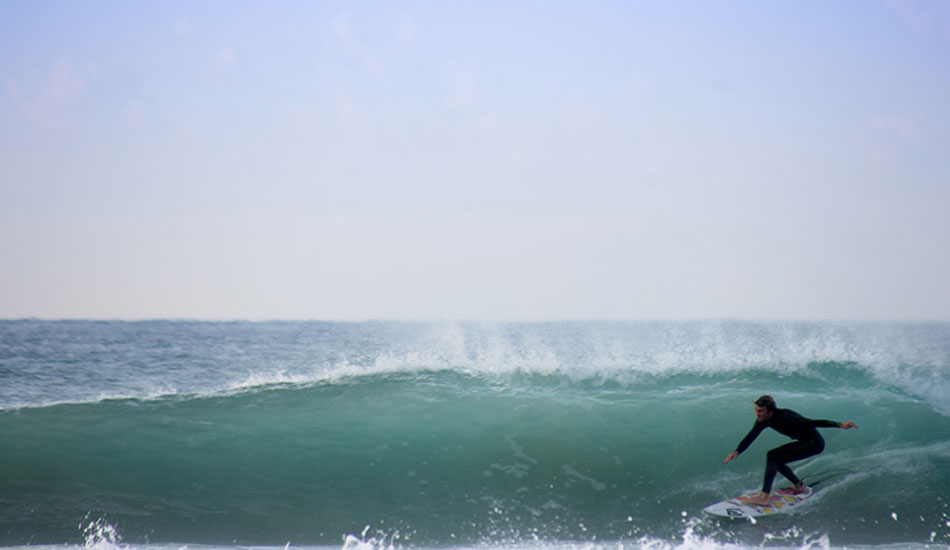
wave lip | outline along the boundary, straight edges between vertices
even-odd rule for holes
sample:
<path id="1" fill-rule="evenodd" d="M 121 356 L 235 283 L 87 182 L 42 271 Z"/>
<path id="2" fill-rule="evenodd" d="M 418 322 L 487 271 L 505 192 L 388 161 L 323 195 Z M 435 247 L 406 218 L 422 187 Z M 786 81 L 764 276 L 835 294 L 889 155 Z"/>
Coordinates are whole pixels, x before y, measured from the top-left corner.
<path id="1" fill-rule="evenodd" d="M 454 323 L 311 323 L 82 322 L 0 321 L 0 377 L 12 383 L 5 393 L 0 388 L 0 403 L 60 394 L 64 401 L 86 393 L 140 398 L 173 393 L 214 393 L 242 384 L 267 383 L 268 379 L 317 382 L 361 373 L 451 369 L 497 375 L 524 369 L 539 374 L 560 373 L 583 378 L 621 379 L 632 374 L 662 374 L 685 371 L 717 373 L 764 369 L 791 373 L 810 364 L 829 362 L 857 364 L 887 381 L 909 376 L 908 382 L 939 378 L 950 361 L 950 323 L 857 323 L 651 322 L 498 324 Z"/>
<path id="2" fill-rule="evenodd" d="M 789 376 L 823 363 L 855 365 L 876 381 L 924 399 L 950 414 L 950 323 L 635 322 L 503 324 L 451 323 L 267 323 L 0 321 L 0 404 L 0 409 L 121 398 L 151 399 L 172 395 L 211 395 L 283 383 L 323 383 L 368 374 L 448 370 L 503 378 L 513 374 L 568 375 L 576 379 L 632 384 L 647 376 L 665 377 L 675 373 L 745 376 L 747 372 L 764 370 Z"/>

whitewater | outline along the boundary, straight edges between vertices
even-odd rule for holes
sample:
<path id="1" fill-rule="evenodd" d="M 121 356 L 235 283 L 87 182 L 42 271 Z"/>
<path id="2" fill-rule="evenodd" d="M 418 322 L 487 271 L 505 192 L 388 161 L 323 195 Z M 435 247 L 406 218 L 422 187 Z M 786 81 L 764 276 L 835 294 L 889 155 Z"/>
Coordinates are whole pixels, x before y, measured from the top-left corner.
<path id="1" fill-rule="evenodd" d="M 751 548 L 950 548 L 950 323 L 721 321 L 532 323 L 85 321 L 0 320 L 0 546 L 15 548 L 178 549 L 295 548 L 359 550 L 437 549 L 566 550 L 743 550 Z M 769 429 L 736 462 L 722 463 L 755 422 L 752 402 L 763 393 L 808 417 L 858 423 L 860 430 L 822 429 L 827 450 L 792 467 L 818 491 L 801 509 L 752 522 L 704 516 L 703 506 L 760 486 L 766 451 L 788 440 Z"/>

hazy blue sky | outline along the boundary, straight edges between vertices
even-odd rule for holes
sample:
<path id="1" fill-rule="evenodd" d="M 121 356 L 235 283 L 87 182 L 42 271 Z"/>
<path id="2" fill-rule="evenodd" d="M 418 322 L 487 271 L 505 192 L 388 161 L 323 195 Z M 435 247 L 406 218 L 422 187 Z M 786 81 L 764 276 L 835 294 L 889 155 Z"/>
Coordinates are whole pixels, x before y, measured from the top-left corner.
<path id="1" fill-rule="evenodd" d="M 540 2 L 191 2 L 0 2 L 0 318 L 439 319 L 500 320 L 726 318 L 807 319 L 950 319 L 950 1 Z"/>

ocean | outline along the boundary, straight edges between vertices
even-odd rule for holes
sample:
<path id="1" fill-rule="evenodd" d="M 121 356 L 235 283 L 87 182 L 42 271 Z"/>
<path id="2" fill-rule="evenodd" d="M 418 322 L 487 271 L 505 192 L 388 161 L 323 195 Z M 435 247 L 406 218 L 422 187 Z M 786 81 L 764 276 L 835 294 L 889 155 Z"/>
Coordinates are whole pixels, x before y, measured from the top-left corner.
<path id="1" fill-rule="evenodd" d="M 0 547 L 184 550 L 312 548 L 343 550 L 644 550 L 786 548 L 950 549 L 950 323 L 674 322 L 587 322 L 533 323 L 84 321 L 0 320 Z M 703 507 L 761 484 L 766 451 L 788 440 L 769 429 L 736 462 L 722 463 L 755 422 L 752 402 L 764 393 L 809 418 L 857 422 L 859 430 L 823 429 L 826 452 L 792 466 L 808 482 L 817 483 L 815 497 L 794 511 L 752 521 L 709 517 Z"/>

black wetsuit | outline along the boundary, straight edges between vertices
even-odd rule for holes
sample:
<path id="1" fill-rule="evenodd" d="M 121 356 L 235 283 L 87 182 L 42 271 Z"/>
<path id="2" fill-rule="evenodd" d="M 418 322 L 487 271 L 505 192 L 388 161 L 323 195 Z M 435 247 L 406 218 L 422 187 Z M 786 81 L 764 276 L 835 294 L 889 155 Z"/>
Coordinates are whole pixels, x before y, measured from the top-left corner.
<path id="1" fill-rule="evenodd" d="M 767 461 L 762 491 L 770 493 L 776 472 L 780 472 L 794 484 L 799 484 L 801 481 L 786 464 L 822 453 L 825 442 L 816 429 L 826 427 L 840 427 L 837 422 L 826 420 L 814 420 L 808 419 L 789 409 L 775 409 L 769 420 L 756 422 L 751 430 L 739 444 L 735 452 L 742 454 L 765 428 L 770 427 L 782 434 L 797 440 L 769 451 L 767 455 Z"/>

